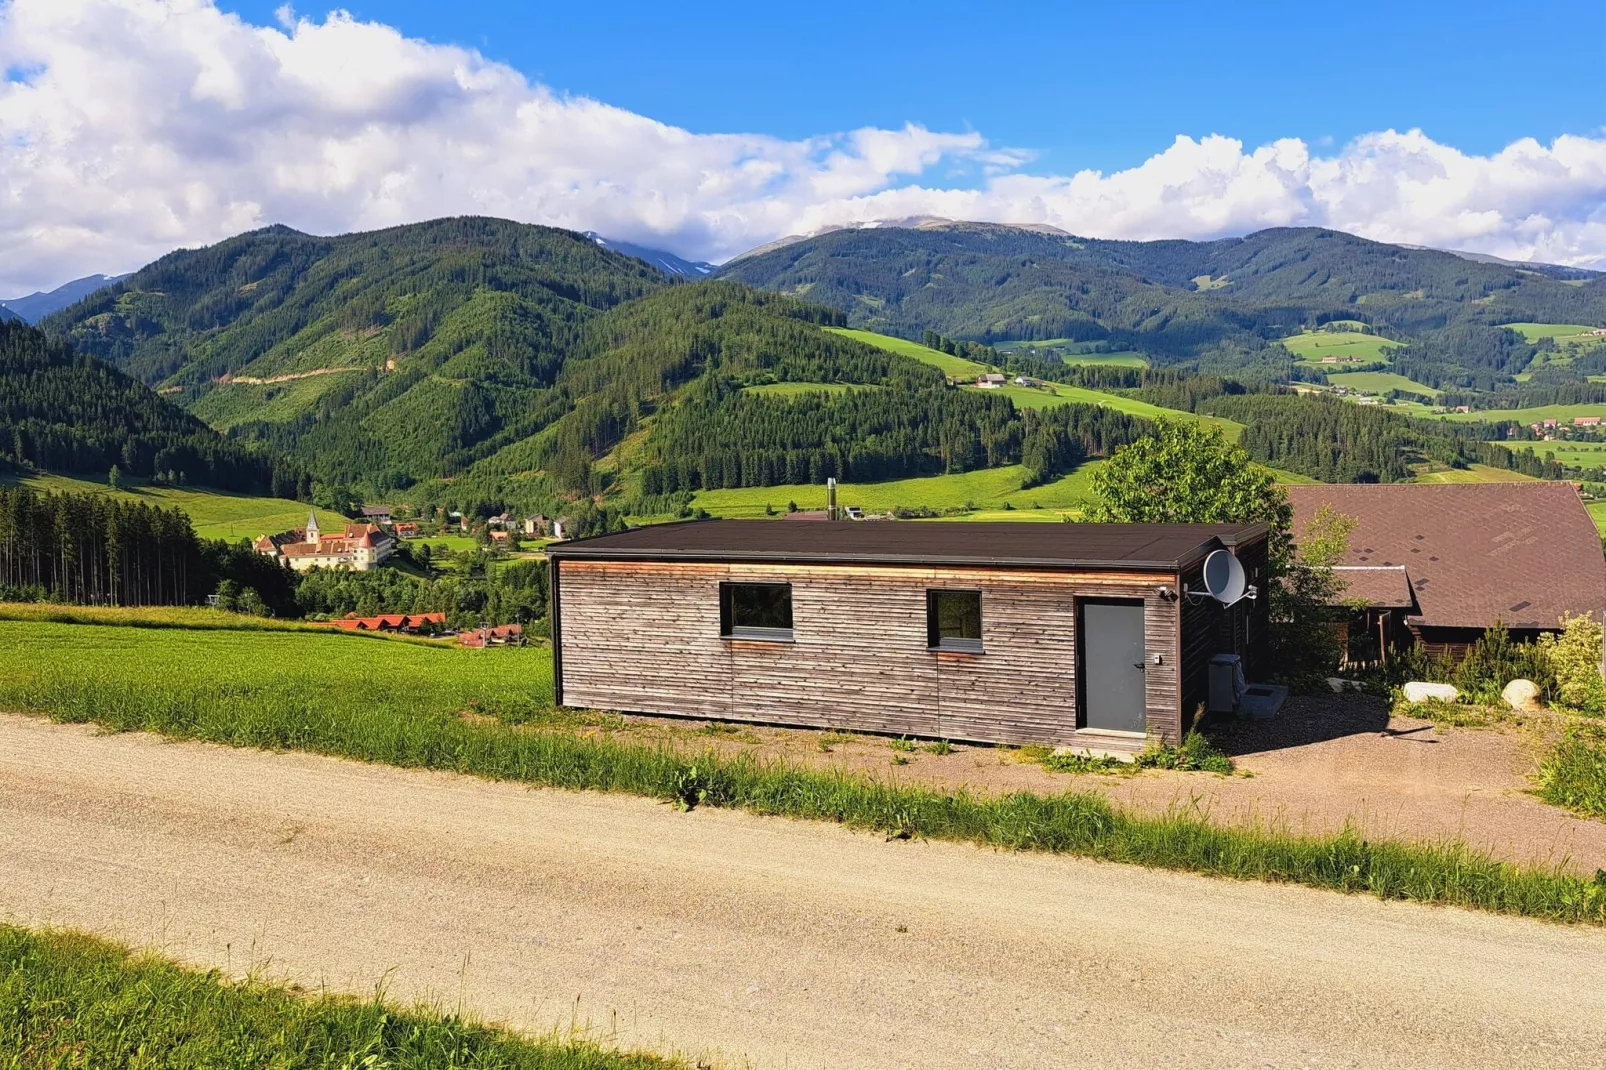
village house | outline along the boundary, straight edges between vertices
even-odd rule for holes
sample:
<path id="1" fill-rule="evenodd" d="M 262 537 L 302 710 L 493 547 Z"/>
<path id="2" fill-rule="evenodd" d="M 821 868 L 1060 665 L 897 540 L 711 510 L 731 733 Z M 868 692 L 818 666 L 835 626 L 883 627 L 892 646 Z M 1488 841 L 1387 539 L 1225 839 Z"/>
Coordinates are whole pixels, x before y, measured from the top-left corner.
<path id="1" fill-rule="evenodd" d="M 298 572 L 318 568 L 346 567 L 356 571 L 366 571 L 376 568 L 389 557 L 394 547 L 394 539 L 375 524 L 347 524 L 340 535 L 323 533 L 319 528 L 315 512 L 310 512 L 306 527 L 276 534 L 259 536 L 252 545 L 258 553 L 287 565 Z"/>
<path id="2" fill-rule="evenodd" d="M 494 545 L 507 545 L 510 541 L 510 532 L 506 530 L 498 528 L 488 532 L 489 538 Z"/>
<path id="3" fill-rule="evenodd" d="M 551 524 L 548 518 L 541 514 L 534 514 L 523 519 L 522 523 L 523 533 L 527 536 L 547 536 L 550 532 Z"/>
<path id="4" fill-rule="evenodd" d="M 392 508 L 387 505 L 365 505 L 360 509 L 365 521 L 383 526 L 389 526 L 392 522 Z"/>
<path id="5" fill-rule="evenodd" d="M 986 373 L 979 376 L 976 381 L 976 387 L 994 389 L 1004 387 L 1008 381 L 1006 376 L 1000 373 Z"/>
<path id="6" fill-rule="evenodd" d="M 1338 602 L 1353 609 L 1345 626 L 1353 661 L 1386 660 L 1389 650 L 1419 643 L 1429 654 L 1461 655 L 1486 629 L 1499 624 L 1523 640 L 1558 628 L 1563 615 L 1591 614 L 1598 620 L 1606 601 L 1606 565 L 1599 534 L 1573 483 L 1537 481 L 1481 484 L 1393 484 L 1288 486 L 1296 538 L 1324 505 L 1356 522 L 1337 572 L 1345 585 Z"/>
<path id="7" fill-rule="evenodd" d="M 406 614 L 386 614 L 370 617 L 360 617 L 353 613 L 329 623 L 343 630 L 359 631 L 390 632 L 408 634 L 445 631 L 447 614 L 443 611 Z"/>
<path id="8" fill-rule="evenodd" d="M 1573 419 L 1572 423 L 1574 427 L 1596 427 L 1601 425 L 1602 421 L 1602 417 L 1598 416 L 1578 416 Z"/>
<path id="9" fill-rule="evenodd" d="M 419 524 L 415 521 L 400 521 L 393 524 L 392 531 L 397 538 L 414 538 L 418 536 L 419 530 Z"/>
<path id="10" fill-rule="evenodd" d="M 526 641 L 522 626 L 515 623 L 503 625 L 481 627 L 461 632 L 458 637 L 458 644 L 465 647 L 478 648 L 503 645 L 523 645 Z"/>
<path id="11" fill-rule="evenodd" d="M 551 520 L 550 535 L 555 540 L 565 540 L 573 536 L 574 522 L 571 517 L 561 517 Z"/>
<path id="12" fill-rule="evenodd" d="M 557 703 L 590 708 L 1000 743 L 1051 743 L 1104 754 L 1135 754 L 1152 739 L 1176 745 L 1204 709 L 1234 710 L 1240 697 L 1270 692 L 1235 685 L 1263 669 L 1268 635 L 1266 525 L 808 523 L 708 520 L 646 527 L 549 548 L 551 617 Z"/>

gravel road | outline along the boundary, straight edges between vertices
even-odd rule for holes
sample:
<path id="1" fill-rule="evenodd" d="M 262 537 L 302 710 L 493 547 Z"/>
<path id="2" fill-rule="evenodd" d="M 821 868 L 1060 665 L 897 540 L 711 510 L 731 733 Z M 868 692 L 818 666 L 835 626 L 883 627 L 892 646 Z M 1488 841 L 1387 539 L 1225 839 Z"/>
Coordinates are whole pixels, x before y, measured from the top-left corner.
<path id="1" fill-rule="evenodd" d="M 199 964 L 336 989 L 432 1000 L 534 1031 L 583 1024 L 608 1043 L 682 1053 L 722 1067 L 1600 1067 L 1606 1050 L 1606 933 L 1464 912 L 939 843 L 891 843 L 831 826 L 708 810 L 682 814 L 645 799 L 542 791 L 442 774 L 159 740 L 0 715 L 0 919 L 85 928 Z"/>

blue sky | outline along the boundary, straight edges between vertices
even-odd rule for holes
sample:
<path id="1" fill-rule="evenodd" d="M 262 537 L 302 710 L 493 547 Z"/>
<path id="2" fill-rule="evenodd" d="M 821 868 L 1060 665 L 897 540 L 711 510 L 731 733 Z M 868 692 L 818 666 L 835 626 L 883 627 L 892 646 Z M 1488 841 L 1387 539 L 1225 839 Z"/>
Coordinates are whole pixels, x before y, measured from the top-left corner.
<path id="1" fill-rule="evenodd" d="M 203 245 L 273 222 L 328 235 L 466 213 L 586 230 L 716 262 L 782 236 L 922 215 L 1051 226 L 1088 237 L 1213 239 L 1276 226 L 1326 226 L 1375 239 L 1606 269 L 1606 4 L 1190 4 L 1104 5 L 817 2 L 806 5 L 367 0 L 281 9 L 278 0 L 0 0 L 0 292 L 24 293 L 82 275 L 133 270 L 175 247 Z"/>
<path id="2" fill-rule="evenodd" d="M 1372 131 L 1416 128 L 1467 153 L 1490 153 L 1519 138 L 1598 133 L 1606 124 L 1606 3 L 1169 3 L 887 3 L 822 0 L 804 5 L 718 2 L 567 2 L 359 0 L 345 9 L 435 42 L 467 45 L 561 91 L 585 95 L 701 133 L 740 131 L 796 138 L 866 126 L 895 127 L 911 120 L 937 130 L 983 130 L 992 143 L 1038 151 L 1029 171 L 1129 168 L 1178 135 L 1226 134 L 1254 145 L 1293 136 L 1319 147 Z M 259 23 L 272 22 L 277 2 L 224 5 Z M 297 14 L 320 18 L 330 7 L 301 0 Z"/>

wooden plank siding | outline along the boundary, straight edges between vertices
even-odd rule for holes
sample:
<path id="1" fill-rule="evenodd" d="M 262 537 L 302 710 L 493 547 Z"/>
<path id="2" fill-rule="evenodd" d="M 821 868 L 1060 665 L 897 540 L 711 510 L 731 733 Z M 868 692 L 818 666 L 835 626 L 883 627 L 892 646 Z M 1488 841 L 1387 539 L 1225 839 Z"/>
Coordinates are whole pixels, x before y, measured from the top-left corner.
<path id="1" fill-rule="evenodd" d="M 1194 725 L 1208 700 L 1209 660 L 1218 653 L 1237 653 L 1242 659 L 1246 679 L 1253 680 L 1265 669 L 1269 656 L 1269 601 L 1267 593 L 1270 579 L 1266 545 L 1263 541 L 1239 550 L 1238 557 L 1245 570 L 1247 584 L 1257 588 L 1257 596 L 1226 608 L 1211 598 L 1187 597 L 1182 600 L 1179 635 L 1181 672 L 1180 729 L 1183 733 Z M 1182 573 L 1182 588 L 1195 592 L 1204 591 L 1202 560 Z"/>
<path id="2" fill-rule="evenodd" d="M 657 714 L 843 729 L 947 739 L 1019 744 L 1035 742 L 1135 750 L 1142 737 L 1109 740 L 1078 732 L 1076 601 L 1083 598 L 1141 599 L 1145 608 L 1147 734 L 1174 743 L 1182 732 L 1178 601 L 1157 595 L 1160 585 L 1177 590 L 1176 574 L 1156 571 L 1057 571 L 938 567 L 567 559 L 554 563 L 560 578 L 557 637 L 561 700 L 565 705 Z M 792 584 L 793 638 L 789 643 L 734 640 L 720 637 L 720 582 L 786 582 Z M 935 653 L 927 648 L 926 591 L 942 587 L 982 591 L 983 654 Z"/>

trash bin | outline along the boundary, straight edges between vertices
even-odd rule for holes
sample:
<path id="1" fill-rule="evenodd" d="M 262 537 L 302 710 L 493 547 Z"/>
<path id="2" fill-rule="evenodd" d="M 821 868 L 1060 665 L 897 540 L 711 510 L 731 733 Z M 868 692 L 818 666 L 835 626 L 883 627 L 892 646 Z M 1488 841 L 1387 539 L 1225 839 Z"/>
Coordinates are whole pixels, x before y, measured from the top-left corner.
<path id="1" fill-rule="evenodd" d="M 1234 654 L 1217 654 L 1211 658 L 1209 665 L 1208 714 L 1232 714 L 1236 712 L 1246 687 L 1242 672 L 1241 658 Z"/>

